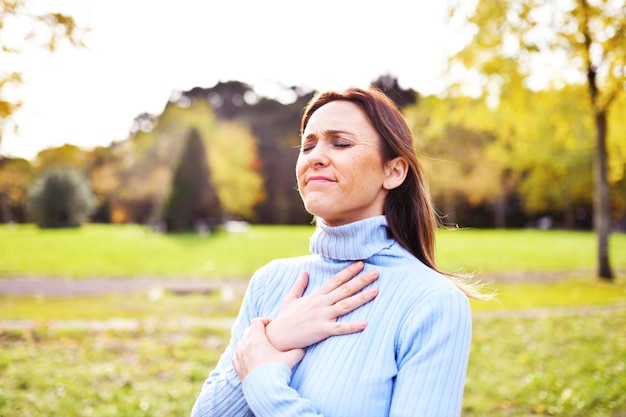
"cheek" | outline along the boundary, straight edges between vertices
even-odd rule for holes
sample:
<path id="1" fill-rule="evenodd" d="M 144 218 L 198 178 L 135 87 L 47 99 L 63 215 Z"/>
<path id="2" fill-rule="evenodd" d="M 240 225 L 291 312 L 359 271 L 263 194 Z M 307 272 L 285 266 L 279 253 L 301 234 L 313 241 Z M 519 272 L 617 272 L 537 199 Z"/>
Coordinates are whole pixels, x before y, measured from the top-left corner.
<path id="1" fill-rule="evenodd" d="M 305 165 L 301 159 L 301 157 L 298 157 L 295 168 L 295 174 L 298 186 L 302 185 L 301 184 L 301 180 L 303 180 L 303 176 L 305 171 Z"/>

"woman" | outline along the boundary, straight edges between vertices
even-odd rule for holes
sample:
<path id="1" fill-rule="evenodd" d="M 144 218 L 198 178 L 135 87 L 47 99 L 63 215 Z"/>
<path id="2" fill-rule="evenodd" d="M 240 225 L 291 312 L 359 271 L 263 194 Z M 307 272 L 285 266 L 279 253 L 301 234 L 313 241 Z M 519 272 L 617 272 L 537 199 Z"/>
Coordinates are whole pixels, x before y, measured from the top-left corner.
<path id="1" fill-rule="evenodd" d="M 192 416 L 377 416 L 459 416 L 471 338 L 471 315 L 468 297 L 481 297 L 474 287 L 438 271 L 434 255 L 434 241 L 437 222 L 413 146 L 411 132 L 396 106 L 380 90 L 351 89 L 318 93 L 305 108 L 301 126 L 301 148 L 296 167 L 298 189 L 307 211 L 315 216 L 317 226 L 310 243 L 312 255 L 272 261 L 257 271 L 251 280 L 228 347 L 206 381 L 192 411 Z M 350 279 L 363 268 L 364 273 Z"/>

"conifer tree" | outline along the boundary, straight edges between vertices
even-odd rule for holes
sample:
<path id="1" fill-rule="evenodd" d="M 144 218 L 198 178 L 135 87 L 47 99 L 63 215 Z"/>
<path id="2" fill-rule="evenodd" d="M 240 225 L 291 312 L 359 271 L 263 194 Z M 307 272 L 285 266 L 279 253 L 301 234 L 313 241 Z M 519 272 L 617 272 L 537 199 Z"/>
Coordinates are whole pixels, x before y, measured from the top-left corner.
<path id="1" fill-rule="evenodd" d="M 180 232 L 191 231 L 202 228 L 213 228 L 221 222 L 222 212 L 222 206 L 214 185 L 212 184 L 206 149 L 200 134 L 196 129 L 192 129 L 189 134 L 173 178 L 169 197 L 165 202 L 162 219 L 165 223 L 168 232 Z"/>

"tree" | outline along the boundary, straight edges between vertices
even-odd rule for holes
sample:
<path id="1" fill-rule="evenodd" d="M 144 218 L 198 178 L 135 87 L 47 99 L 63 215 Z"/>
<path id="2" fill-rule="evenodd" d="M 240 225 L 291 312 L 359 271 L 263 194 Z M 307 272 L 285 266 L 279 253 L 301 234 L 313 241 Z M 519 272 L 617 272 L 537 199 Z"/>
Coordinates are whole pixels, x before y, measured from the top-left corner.
<path id="1" fill-rule="evenodd" d="M 482 74 L 483 91 L 496 91 L 507 81 L 498 75 L 503 56 L 514 60 L 528 83 L 538 80 L 533 77 L 540 67 L 544 72 L 555 61 L 566 62 L 565 68 L 552 69 L 555 74 L 567 74 L 569 70 L 574 70 L 578 81 L 586 80 L 591 106 L 591 112 L 595 125 L 594 186 L 594 225 L 598 238 L 597 254 L 598 276 L 602 279 L 609 280 L 613 278 L 608 249 L 611 221 L 608 173 L 608 163 L 607 138 L 609 109 L 616 98 L 624 89 L 626 81 L 626 6 L 624 0 L 574 0 L 562 2 L 547 0 L 479 0 L 475 9 L 466 20 L 475 30 L 474 38 L 451 60 Z M 452 10 L 451 17 L 458 17 L 463 11 L 460 1 Z M 559 76 L 552 76 L 554 82 L 562 84 L 573 81 Z"/>
<path id="2" fill-rule="evenodd" d="M 222 206 L 214 186 L 211 181 L 211 176 L 207 160 L 206 150 L 203 141 L 196 129 L 192 129 L 187 137 L 186 144 L 173 178 L 170 195 L 165 204 L 162 218 L 166 225 L 168 232 L 190 231 L 200 227 L 212 227 L 220 223 L 222 219 Z"/>
<path id="3" fill-rule="evenodd" d="M 3 132 L 11 123 L 11 118 L 14 113 L 21 105 L 20 101 L 10 97 L 8 92 L 18 86 L 22 80 L 21 70 L 7 65 L 11 56 L 22 53 L 25 45 L 33 44 L 53 52 L 65 41 L 69 42 L 72 46 L 82 47 L 82 38 L 86 29 L 80 27 L 71 16 L 65 14 L 53 12 L 33 12 L 28 5 L 34 3 L 27 0 L 0 0 L 0 60 L 3 64 L 3 68 L 0 72 L 0 143 L 2 140 Z"/>
<path id="4" fill-rule="evenodd" d="M 47 170 L 37 179 L 29 190 L 28 201 L 27 205 L 29 216 L 39 227 L 44 228 L 77 227 L 82 225 L 88 218 L 94 207 L 94 199 L 88 182 L 77 170 L 67 167 L 55 167 Z"/>
<path id="5" fill-rule="evenodd" d="M 89 152 L 75 145 L 65 144 L 65 145 L 45 149 L 39 152 L 35 158 L 34 165 L 39 173 L 43 172 L 52 167 L 59 166 L 65 166 L 74 168 L 80 171 L 84 171 L 86 168 L 89 162 L 88 158 Z"/>
<path id="6" fill-rule="evenodd" d="M 23 212 L 22 208 L 26 205 L 27 197 L 27 191 L 32 181 L 33 175 L 33 168 L 27 160 L 19 158 L 6 158 L 0 157 L 0 222 L 11 223 L 9 222 L 23 220 L 19 214 L 16 219 L 15 212 Z"/>
<path id="7" fill-rule="evenodd" d="M 167 188 L 162 185 L 171 182 L 185 144 L 185 140 L 191 129 L 195 129 L 203 141 L 207 155 L 207 163 L 211 168 L 212 182 L 222 205 L 225 217 L 254 219 L 254 207 L 264 196 L 256 139 L 243 122 L 217 119 L 205 93 L 199 94 L 173 96 L 159 116 L 142 114 L 135 121 L 131 138 L 115 145 L 124 156 L 125 165 L 119 167 L 121 186 L 114 198 L 116 207 L 123 206 L 127 208 L 138 205 L 144 208 L 143 213 L 129 213 L 130 221 L 147 221 L 159 215 L 158 211 L 167 198 Z"/>
<path id="8" fill-rule="evenodd" d="M 511 191 L 506 172 L 508 168 L 499 152 L 499 144 L 493 141 L 499 137 L 491 121 L 493 117 L 482 100 L 460 97 L 441 98 L 433 96 L 422 97 L 419 103 L 404 110 L 405 116 L 409 122 L 416 137 L 418 150 L 425 155 L 424 162 L 430 175 L 430 192 L 438 206 L 444 213 L 446 222 L 457 223 L 457 207 L 462 203 L 467 203 L 471 206 L 487 205 L 493 208 L 495 227 L 506 227 L 506 214 L 504 210 L 507 196 Z"/>
<path id="9" fill-rule="evenodd" d="M 255 220 L 268 224 L 309 223 L 311 218 L 304 208 L 296 188 L 294 168 L 298 153 L 297 148 L 300 142 L 298 134 L 302 110 L 314 93 L 295 87 L 280 86 L 284 96 L 292 96 L 293 102 L 279 101 L 258 95 L 252 87 L 243 83 L 231 81 L 217 84 L 213 88 L 204 89 L 196 88 L 183 93 L 183 97 L 194 99 L 206 96 L 220 122 L 227 121 L 238 125 L 249 126 L 251 134 L 258 142 L 258 157 L 254 161 L 255 174 L 258 171 L 261 182 L 258 187 L 263 194 L 259 195 L 255 188 L 239 189 L 246 195 L 257 196 L 255 200 Z M 235 169 L 236 177 L 241 177 L 241 169 Z M 217 134 L 215 138 L 229 139 Z M 225 149 L 230 146 L 227 141 Z"/>
<path id="10" fill-rule="evenodd" d="M 120 175 L 121 163 L 121 157 L 116 151 L 115 145 L 108 147 L 96 147 L 89 152 L 87 158 L 88 161 L 86 173 L 92 188 L 96 202 L 96 208 L 92 216 L 92 221 L 106 223 L 111 222 L 113 197 L 121 185 Z"/>

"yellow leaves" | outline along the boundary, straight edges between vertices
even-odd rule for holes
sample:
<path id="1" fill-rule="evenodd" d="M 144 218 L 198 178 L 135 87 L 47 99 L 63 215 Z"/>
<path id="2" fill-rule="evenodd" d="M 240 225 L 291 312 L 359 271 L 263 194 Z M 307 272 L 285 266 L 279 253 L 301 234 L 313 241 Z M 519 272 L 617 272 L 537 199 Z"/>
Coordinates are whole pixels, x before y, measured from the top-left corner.
<path id="1" fill-rule="evenodd" d="M 173 167 L 177 165 L 182 145 L 190 130 L 197 129 L 204 143 L 212 181 L 224 209 L 227 215 L 250 217 L 253 213 L 253 208 L 263 197 L 263 180 L 258 171 L 258 157 L 256 140 L 247 127 L 237 123 L 218 120 L 206 99 L 197 98 L 190 100 L 184 107 L 171 102 L 156 120 L 155 126 L 150 132 L 138 132 L 133 140 L 136 145 L 135 157 L 140 163 L 134 166 L 133 178 L 137 178 L 137 192 L 151 199 L 158 204 L 164 199 L 171 177 Z"/>
<path id="2" fill-rule="evenodd" d="M 28 186 L 31 184 L 33 177 L 33 171 L 28 161 L 21 159 L 4 160 L 0 159 L 0 196 L 4 196 L 5 200 L 10 205 L 17 205 L 25 204 Z"/>
<path id="3" fill-rule="evenodd" d="M 231 122 L 229 123 L 220 123 L 217 130 L 209 140 L 209 156 L 214 182 L 223 205 L 229 213 L 248 217 L 253 214 L 253 207 L 263 198 L 263 180 L 256 168 L 257 164 L 257 154 L 256 141 L 246 127 Z"/>
<path id="4" fill-rule="evenodd" d="M 45 149 L 38 154 L 35 161 L 35 165 L 40 173 L 50 167 L 57 166 L 66 166 L 75 168 L 82 170 L 87 163 L 87 152 L 84 150 L 74 145 L 66 144 L 59 147 Z"/>
<path id="5" fill-rule="evenodd" d="M 626 114 L 626 93 L 622 92 L 616 100 L 614 104 L 614 108 L 610 111 L 608 116 L 609 124 L 607 143 L 607 148 L 609 156 L 609 170 L 608 175 L 609 183 L 614 184 L 620 181 L 624 181 L 626 177 L 626 119 L 623 114 Z"/>
<path id="6" fill-rule="evenodd" d="M 19 54 L 24 45 L 31 44 L 48 49 L 53 53 L 62 42 L 67 41 L 73 46 L 78 47 L 84 46 L 82 39 L 88 29 L 77 24 L 73 17 L 60 13 L 49 12 L 51 13 L 34 14 L 27 8 L 29 0 L 0 0 L 0 58 L 4 54 Z M 6 122 L 15 112 L 19 107 L 21 103 L 19 99 L 12 100 L 0 100 L 0 140 L 2 136 L 2 129 L 6 126 Z M 17 36 L 18 42 L 7 41 L 13 36 L 1 36 L 6 29 L 5 23 L 11 19 L 16 20 L 22 20 L 22 26 L 30 27 L 25 33 Z M 17 86 L 21 84 L 21 70 L 8 73 L 0 70 L 0 98 L 3 88 L 9 85 Z"/>

